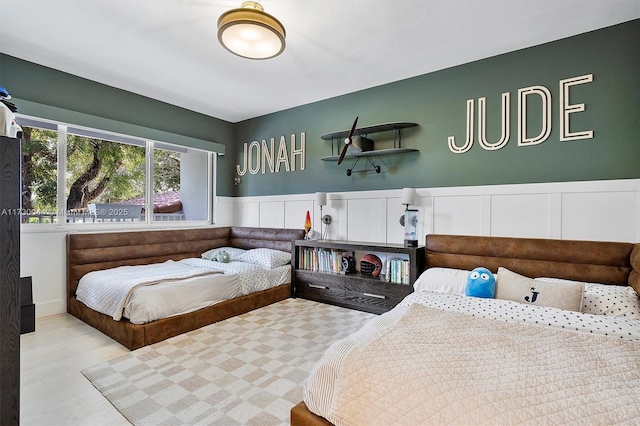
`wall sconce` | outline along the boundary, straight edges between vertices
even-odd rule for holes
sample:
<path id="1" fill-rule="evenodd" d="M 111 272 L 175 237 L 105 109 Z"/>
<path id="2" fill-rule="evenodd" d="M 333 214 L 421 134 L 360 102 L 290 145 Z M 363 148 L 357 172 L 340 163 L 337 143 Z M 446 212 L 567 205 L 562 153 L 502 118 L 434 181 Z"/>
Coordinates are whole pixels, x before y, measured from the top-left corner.
<path id="1" fill-rule="evenodd" d="M 332 219 L 330 215 L 322 215 L 323 206 L 327 205 L 327 194 L 324 192 L 316 192 L 315 197 L 316 195 L 316 204 L 320 205 L 321 229 L 321 239 L 325 239 L 325 234 L 322 228 L 322 224 L 329 225 Z"/>
<path id="2" fill-rule="evenodd" d="M 405 205 L 405 214 L 401 216 L 399 221 L 402 226 L 404 226 L 404 247 L 417 247 L 418 243 L 417 237 L 418 209 L 409 209 L 409 205 L 414 204 L 416 192 L 414 188 L 403 188 L 401 203 Z"/>

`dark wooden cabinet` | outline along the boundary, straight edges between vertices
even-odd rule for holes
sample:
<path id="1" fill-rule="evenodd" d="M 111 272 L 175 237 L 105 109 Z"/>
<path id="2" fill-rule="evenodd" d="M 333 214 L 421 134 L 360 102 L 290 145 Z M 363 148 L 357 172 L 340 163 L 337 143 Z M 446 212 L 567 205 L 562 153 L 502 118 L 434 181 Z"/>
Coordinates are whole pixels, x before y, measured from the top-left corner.
<path id="1" fill-rule="evenodd" d="M 307 299 L 374 313 L 383 313 L 393 308 L 405 297 L 413 291 L 413 283 L 424 268 L 425 256 L 425 247 L 406 247 L 402 245 L 323 240 L 299 240 L 293 242 L 293 288 L 294 296 Z M 338 259 L 322 261 L 323 255 L 331 256 L 335 253 L 341 254 L 356 253 L 356 258 L 360 258 L 363 253 L 373 253 L 382 255 L 383 273 L 378 277 L 363 275 L 358 272 L 347 274 L 342 273 L 341 263 Z M 397 262 L 398 258 L 405 259 L 406 277 L 404 284 L 387 281 L 391 259 Z M 355 268 L 359 269 L 358 261 Z M 310 261 L 309 256 L 314 260 Z"/>
<path id="2" fill-rule="evenodd" d="M 0 136 L 0 324 L 0 424 L 5 425 L 19 425 L 20 381 L 20 214 L 20 140 Z"/>

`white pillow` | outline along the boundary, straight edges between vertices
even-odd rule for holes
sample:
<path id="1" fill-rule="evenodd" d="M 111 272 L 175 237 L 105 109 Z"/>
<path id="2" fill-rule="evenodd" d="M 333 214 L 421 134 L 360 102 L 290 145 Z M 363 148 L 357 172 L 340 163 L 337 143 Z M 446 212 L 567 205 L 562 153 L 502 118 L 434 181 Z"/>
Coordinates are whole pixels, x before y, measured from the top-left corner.
<path id="1" fill-rule="evenodd" d="M 495 298 L 497 299 L 508 300 L 538 306 L 550 307 L 579 312 L 581 312 L 584 292 L 584 283 L 577 282 L 560 284 L 552 282 L 547 282 L 526 277 L 511 271 L 505 268 L 499 267 L 497 276 Z"/>
<path id="2" fill-rule="evenodd" d="M 247 251 L 247 250 L 239 248 L 231 247 L 218 247 L 220 248 L 215 248 L 207 251 L 201 254 L 202 258 L 209 260 L 217 261 L 217 253 L 223 251 L 228 253 L 231 261 L 237 260 L 236 258 Z"/>
<path id="3" fill-rule="evenodd" d="M 423 291 L 428 291 L 464 295 L 464 291 L 466 283 L 467 277 L 470 271 L 466 270 L 448 268 L 434 267 L 425 270 L 418 278 L 414 284 L 414 291 L 418 292 Z"/>
<path id="4" fill-rule="evenodd" d="M 583 304 L 582 312 L 593 315 L 614 316 L 635 319 L 640 319 L 640 297 L 636 291 L 630 286 L 618 285 L 611 285 L 585 282 Z M 542 277 L 535 280 L 537 280 L 564 284 L 577 282 L 574 281 L 556 278 L 550 278 Z"/>
<path id="5" fill-rule="evenodd" d="M 261 265 L 267 269 L 271 269 L 288 264 L 291 259 L 291 253 L 267 248 L 258 248 L 249 250 L 239 256 L 234 260 Z"/>

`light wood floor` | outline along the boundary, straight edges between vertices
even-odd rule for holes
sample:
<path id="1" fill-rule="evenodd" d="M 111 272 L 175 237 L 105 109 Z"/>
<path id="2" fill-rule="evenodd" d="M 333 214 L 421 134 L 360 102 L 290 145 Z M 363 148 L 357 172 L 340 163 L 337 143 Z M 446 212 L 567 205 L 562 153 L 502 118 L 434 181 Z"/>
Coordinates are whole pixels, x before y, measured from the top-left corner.
<path id="1" fill-rule="evenodd" d="M 34 425 L 126 425 L 130 424 L 82 374 L 80 370 L 129 352 L 128 349 L 67 313 L 39 319 L 36 323 L 36 332 L 21 335 L 21 396 L 20 423 L 27 426 Z"/>

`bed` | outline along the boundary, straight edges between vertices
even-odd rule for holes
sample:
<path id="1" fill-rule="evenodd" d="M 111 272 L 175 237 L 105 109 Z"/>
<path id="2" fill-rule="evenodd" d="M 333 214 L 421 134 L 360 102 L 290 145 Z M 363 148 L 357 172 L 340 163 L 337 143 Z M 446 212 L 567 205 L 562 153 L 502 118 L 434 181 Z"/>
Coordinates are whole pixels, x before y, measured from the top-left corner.
<path id="1" fill-rule="evenodd" d="M 426 269 L 416 282 L 416 290 L 392 310 L 372 320 L 357 332 L 331 346 L 314 368 L 304 385 L 303 400 L 291 410 L 291 425 L 463 424 L 590 424 L 637 423 L 640 414 L 640 244 L 625 243 L 471 236 L 427 235 L 426 240 Z M 466 272 L 482 265 L 497 274 L 496 298 L 466 297 L 464 291 Z M 532 296 L 535 291 L 541 297 L 557 292 L 562 295 L 548 306 L 497 297 L 519 285 Z"/>
<path id="2" fill-rule="evenodd" d="M 162 264 L 180 265 L 186 262 L 204 262 L 201 258 L 202 254 L 216 248 L 229 247 L 247 250 L 256 249 L 271 249 L 291 253 L 293 240 L 304 238 L 304 230 L 242 227 L 223 227 L 217 228 L 99 233 L 72 233 L 67 235 L 67 312 L 97 329 L 132 350 L 142 347 L 287 298 L 291 296 L 291 281 L 266 289 L 255 288 L 253 292 L 244 291 L 246 286 L 236 280 L 229 280 L 223 284 L 221 292 L 233 298 L 200 308 L 191 304 L 188 312 L 158 319 L 148 318 L 133 322 L 126 318 L 115 321 L 113 316 L 91 309 L 77 298 L 78 285 L 82 277 L 89 276 L 95 271 L 109 270 L 122 266 L 152 265 L 153 269 Z M 183 279 L 195 281 L 209 278 L 220 274 L 212 273 Z M 194 282 L 195 289 L 209 287 L 205 281 Z M 132 300 L 137 301 L 147 298 L 139 295 Z M 145 291 L 151 289 L 144 286 L 136 290 Z M 290 277 L 290 266 L 285 266 L 288 272 Z"/>

